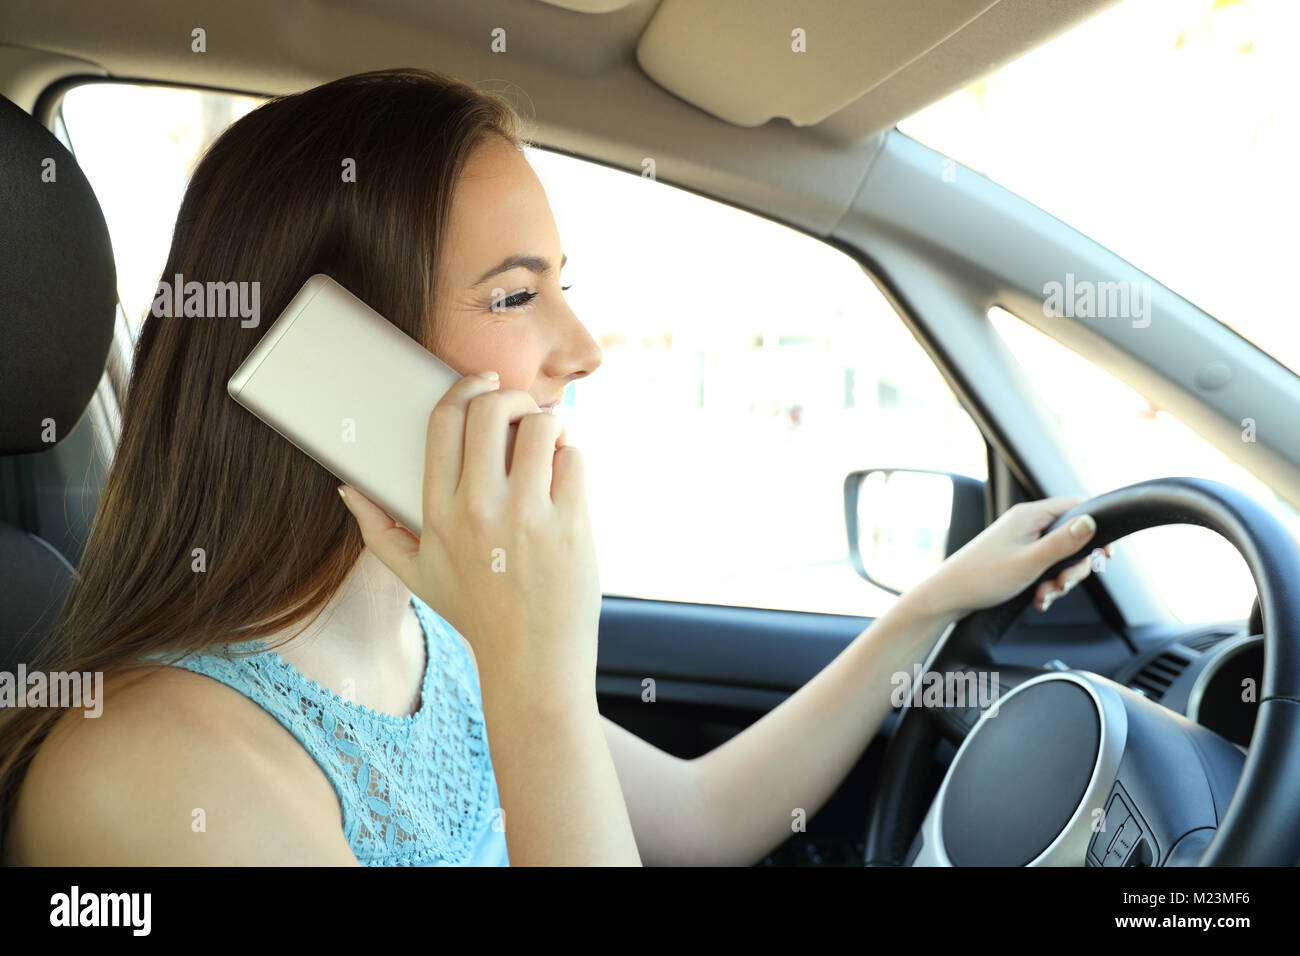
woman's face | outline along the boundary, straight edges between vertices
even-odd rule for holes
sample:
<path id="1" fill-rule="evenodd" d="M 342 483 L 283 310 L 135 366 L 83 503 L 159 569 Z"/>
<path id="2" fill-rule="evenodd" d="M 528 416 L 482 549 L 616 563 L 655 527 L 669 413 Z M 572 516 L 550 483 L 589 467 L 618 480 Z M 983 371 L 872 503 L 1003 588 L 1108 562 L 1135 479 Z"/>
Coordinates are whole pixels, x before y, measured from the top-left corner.
<path id="1" fill-rule="evenodd" d="M 470 156 L 453 197 L 438 296 L 439 358 L 463 374 L 496 369 L 501 377 L 501 387 L 527 391 L 541 407 L 559 401 L 568 383 L 592 373 L 602 361 L 601 349 L 569 307 L 561 290 L 560 273 L 564 259 L 558 232 L 542 185 L 523 153 L 504 140 L 494 136 Z"/>

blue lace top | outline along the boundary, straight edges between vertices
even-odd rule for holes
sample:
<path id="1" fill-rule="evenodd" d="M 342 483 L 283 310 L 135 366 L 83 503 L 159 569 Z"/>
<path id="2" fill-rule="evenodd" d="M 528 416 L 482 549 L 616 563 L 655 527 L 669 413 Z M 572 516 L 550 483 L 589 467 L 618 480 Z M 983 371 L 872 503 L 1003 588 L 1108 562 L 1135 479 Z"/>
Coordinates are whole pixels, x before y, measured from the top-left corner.
<path id="1" fill-rule="evenodd" d="M 418 712 L 401 718 L 350 702 L 308 678 L 258 640 L 227 645 L 240 651 L 262 649 L 261 653 L 234 657 L 217 649 L 194 653 L 173 663 L 225 683 L 263 707 L 292 733 L 326 774 L 340 801 L 345 838 L 362 865 L 509 865 L 497 787 L 486 738 L 479 684 L 468 652 L 455 628 L 417 597 L 412 601 L 426 638 L 427 662 Z"/>

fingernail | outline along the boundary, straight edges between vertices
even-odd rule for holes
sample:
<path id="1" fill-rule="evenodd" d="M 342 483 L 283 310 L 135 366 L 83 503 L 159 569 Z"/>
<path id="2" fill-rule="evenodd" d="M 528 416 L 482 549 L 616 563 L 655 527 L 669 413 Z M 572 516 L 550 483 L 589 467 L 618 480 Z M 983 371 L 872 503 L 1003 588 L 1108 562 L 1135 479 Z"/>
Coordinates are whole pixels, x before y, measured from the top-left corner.
<path id="1" fill-rule="evenodd" d="M 337 489 L 346 506 L 347 502 L 347 499 L 344 488 L 340 485 Z"/>
<path id="2" fill-rule="evenodd" d="M 1064 592 L 1060 590 L 1053 590 L 1046 595 L 1043 601 L 1042 612 L 1046 612 L 1055 600 L 1063 594 Z"/>
<path id="3" fill-rule="evenodd" d="M 1068 593 L 1078 584 L 1078 580 L 1070 580 L 1066 584 L 1061 592 L 1062 597 L 1063 596 Z"/>
<path id="4" fill-rule="evenodd" d="M 484 379 L 491 381 L 499 381 L 499 373 L 495 371 L 486 371 L 478 373 Z"/>
<path id="5" fill-rule="evenodd" d="M 1073 536 L 1081 538 L 1085 537 L 1096 530 L 1096 522 L 1090 514 L 1086 514 L 1074 520 L 1070 526 L 1070 532 Z"/>
<path id="6" fill-rule="evenodd" d="M 1104 573 L 1106 565 L 1106 557 L 1103 549 L 1095 549 L 1091 554 L 1091 568 L 1096 573 Z"/>

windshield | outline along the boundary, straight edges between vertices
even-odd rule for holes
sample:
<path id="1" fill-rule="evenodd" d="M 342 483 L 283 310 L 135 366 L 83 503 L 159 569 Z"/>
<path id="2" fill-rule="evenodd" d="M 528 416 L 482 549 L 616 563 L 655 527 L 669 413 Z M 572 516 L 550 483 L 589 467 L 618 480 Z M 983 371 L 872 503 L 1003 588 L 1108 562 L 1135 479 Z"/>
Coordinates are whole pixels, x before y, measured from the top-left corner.
<path id="1" fill-rule="evenodd" d="M 1126 0 L 980 81 L 898 124 L 902 132 L 980 172 L 1085 233 L 1192 302 L 1291 369 L 1300 372 L 1300 329 L 1290 297 L 1277 287 L 1279 279 L 1294 273 L 1292 231 L 1300 217 L 1295 161 L 1300 154 L 1300 112 L 1294 106 L 1300 70 L 1293 39 L 1300 34 L 1300 4 L 1294 0 Z"/>

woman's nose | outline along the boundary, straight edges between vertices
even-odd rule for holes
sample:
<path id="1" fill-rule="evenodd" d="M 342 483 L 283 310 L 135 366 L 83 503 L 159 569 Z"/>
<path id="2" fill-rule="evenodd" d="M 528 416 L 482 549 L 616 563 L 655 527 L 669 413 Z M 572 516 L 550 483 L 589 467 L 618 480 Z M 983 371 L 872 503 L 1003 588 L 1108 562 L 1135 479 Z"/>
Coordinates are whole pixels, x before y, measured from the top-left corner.
<path id="1" fill-rule="evenodd" d="M 575 315 L 566 326 L 563 339 L 554 350 L 556 368 L 553 375 L 566 381 L 571 381 L 588 376 L 596 370 L 603 361 L 603 350 Z"/>

